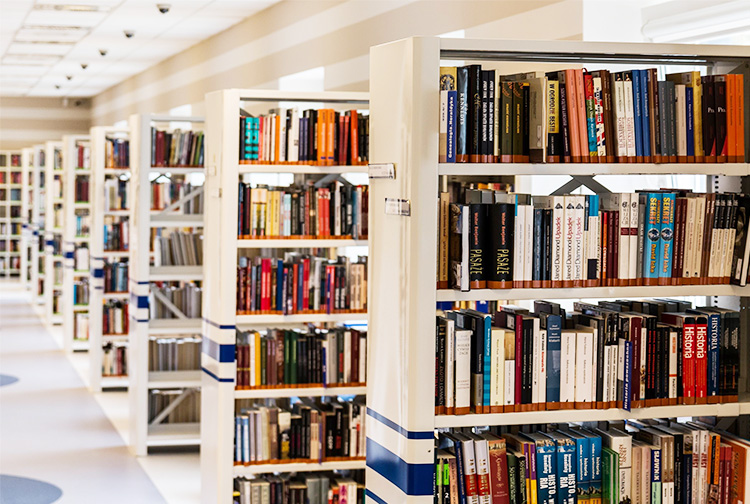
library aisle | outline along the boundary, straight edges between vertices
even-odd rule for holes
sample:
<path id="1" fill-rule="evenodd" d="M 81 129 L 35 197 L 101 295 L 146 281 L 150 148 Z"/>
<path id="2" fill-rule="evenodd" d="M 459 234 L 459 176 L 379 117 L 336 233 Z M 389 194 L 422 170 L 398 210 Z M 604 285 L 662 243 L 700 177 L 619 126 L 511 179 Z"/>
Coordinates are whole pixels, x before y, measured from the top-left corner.
<path id="1" fill-rule="evenodd" d="M 128 452 L 125 438 L 127 427 L 118 430 L 118 417 L 127 418 L 127 393 L 91 394 L 82 379 L 86 358 L 81 354 L 73 354 L 69 360 L 50 331 L 41 322 L 29 301 L 29 296 L 18 283 L 0 283 L 0 357 L 3 363 L 0 376 L 0 463 L 2 467 L 0 503 L 95 503 L 105 496 L 108 503 L 190 504 L 198 501 L 198 485 L 191 485 L 189 479 L 198 480 L 198 455 L 194 453 L 165 455 L 157 454 L 145 460 L 135 458 Z"/>

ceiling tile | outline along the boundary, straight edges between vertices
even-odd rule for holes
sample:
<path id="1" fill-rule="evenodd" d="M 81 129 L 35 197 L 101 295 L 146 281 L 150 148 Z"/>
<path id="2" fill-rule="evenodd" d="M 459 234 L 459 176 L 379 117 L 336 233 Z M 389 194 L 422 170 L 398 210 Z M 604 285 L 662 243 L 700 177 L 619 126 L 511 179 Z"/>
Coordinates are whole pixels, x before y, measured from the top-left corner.
<path id="1" fill-rule="evenodd" d="M 53 55 L 62 56 L 69 52 L 72 47 L 72 44 L 39 43 L 13 42 L 9 47 L 6 54 L 30 54 Z"/>

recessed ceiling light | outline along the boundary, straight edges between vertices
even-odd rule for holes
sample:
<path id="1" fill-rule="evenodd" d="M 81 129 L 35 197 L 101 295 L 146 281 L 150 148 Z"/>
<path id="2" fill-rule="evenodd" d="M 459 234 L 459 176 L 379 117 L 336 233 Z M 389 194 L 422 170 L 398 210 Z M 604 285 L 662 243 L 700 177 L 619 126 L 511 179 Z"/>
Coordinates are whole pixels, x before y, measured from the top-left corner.
<path id="1" fill-rule="evenodd" d="M 105 7 L 93 5 L 69 4 L 37 4 L 32 8 L 35 10 L 53 10 L 62 11 L 85 12 L 98 12 L 107 10 Z"/>
<path id="2" fill-rule="evenodd" d="M 87 63 L 80 63 L 81 67 L 83 70 L 87 69 L 88 65 Z"/>

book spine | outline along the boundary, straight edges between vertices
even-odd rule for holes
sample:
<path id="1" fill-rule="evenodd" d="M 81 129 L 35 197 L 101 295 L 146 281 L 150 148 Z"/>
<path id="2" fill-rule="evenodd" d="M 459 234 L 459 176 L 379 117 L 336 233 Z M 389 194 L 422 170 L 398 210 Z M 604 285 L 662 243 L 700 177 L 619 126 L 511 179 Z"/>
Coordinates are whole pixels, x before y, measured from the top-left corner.
<path id="1" fill-rule="evenodd" d="M 457 88 L 457 123 L 456 146 L 456 162 L 468 162 L 469 136 L 469 67 L 458 67 L 456 80 Z"/>
<path id="2" fill-rule="evenodd" d="M 604 90 L 603 90 L 601 77 L 593 77 L 594 99 L 595 130 L 597 155 L 600 157 L 606 157 L 608 152 L 608 142 L 609 140 L 606 135 L 605 119 L 604 117 L 605 111 L 603 97 Z"/>
<path id="3" fill-rule="evenodd" d="M 717 162 L 726 162 L 728 153 L 727 112 L 727 84 L 725 76 L 714 76 L 714 94 L 715 102 L 716 138 L 715 136 Z"/>
<path id="4" fill-rule="evenodd" d="M 661 234 L 661 223 L 662 213 L 661 209 L 662 197 L 661 193 L 647 193 L 642 196 L 645 200 L 646 207 L 645 238 L 643 265 L 643 276 L 645 285 L 654 285 L 658 283 L 659 273 L 659 242 Z"/>
<path id="5" fill-rule="evenodd" d="M 708 380 L 707 371 L 708 349 L 707 326 L 705 319 L 696 321 L 695 330 L 695 395 L 697 403 L 705 403 L 707 399 L 707 384 Z"/>
<path id="6" fill-rule="evenodd" d="M 635 129 L 635 147 L 637 159 L 638 162 L 643 162 L 644 158 L 644 146 L 642 109 L 643 111 L 642 103 L 644 96 L 644 91 L 641 87 L 640 71 L 638 70 L 631 71 L 631 76 L 633 92 L 634 123 Z"/>
<path id="7" fill-rule="evenodd" d="M 451 90 L 446 92 L 447 96 L 446 115 L 446 163 L 456 163 L 456 132 L 458 105 L 457 91 Z M 354 143 L 356 139 L 356 131 L 352 135 L 352 153 L 356 152 L 357 145 Z M 355 118 L 353 117 L 353 123 Z"/>
<path id="8" fill-rule="evenodd" d="M 659 244 L 659 285 L 665 285 L 671 283 L 674 237 L 674 217 L 675 193 L 665 193 L 662 195 L 661 214 L 661 220 Z"/>
<path id="9" fill-rule="evenodd" d="M 598 156 L 597 134 L 596 117 L 596 109 L 594 93 L 594 83 L 592 75 L 588 73 L 584 73 L 585 102 L 585 106 L 587 133 L 587 155 L 594 157 Z"/>

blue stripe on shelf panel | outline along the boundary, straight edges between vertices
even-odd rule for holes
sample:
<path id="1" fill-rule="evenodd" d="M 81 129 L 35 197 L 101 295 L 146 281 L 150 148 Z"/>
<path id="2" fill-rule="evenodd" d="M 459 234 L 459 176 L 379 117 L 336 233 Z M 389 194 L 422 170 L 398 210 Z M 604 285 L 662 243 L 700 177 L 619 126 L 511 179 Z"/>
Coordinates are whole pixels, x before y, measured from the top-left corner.
<path id="1" fill-rule="evenodd" d="M 46 240 L 45 244 L 48 246 L 53 246 L 54 244 L 54 240 Z"/>
<path id="2" fill-rule="evenodd" d="M 388 504 L 385 500 L 381 498 L 377 495 L 371 490 L 370 489 L 366 489 L 366 495 L 379 504 Z"/>
<path id="3" fill-rule="evenodd" d="M 72 252 L 65 252 L 64 257 L 64 258 L 69 259 L 73 259 L 74 257 L 74 253 Z"/>
<path id="4" fill-rule="evenodd" d="M 200 368 L 207 374 L 219 382 L 231 383 L 235 382 L 233 378 L 220 378 L 215 374 L 204 367 Z"/>
<path id="5" fill-rule="evenodd" d="M 204 317 L 203 320 L 209 324 L 217 328 L 222 329 L 232 330 L 236 330 L 236 326 L 231 324 L 223 325 L 214 322 Z"/>
<path id="6" fill-rule="evenodd" d="M 104 278 L 104 273 L 102 268 L 95 268 L 93 272 L 94 279 L 95 278 Z"/>
<path id="7" fill-rule="evenodd" d="M 94 289 L 97 290 L 102 290 L 103 292 L 104 288 L 103 286 L 94 286 Z"/>
<path id="8" fill-rule="evenodd" d="M 134 316 L 132 315 L 131 314 L 130 319 L 138 323 L 148 323 L 149 321 L 149 319 L 138 319 Z"/>
<path id="9" fill-rule="evenodd" d="M 137 308 L 140 308 L 145 309 L 149 308 L 149 300 L 148 296 L 137 296 Z"/>
<path id="10" fill-rule="evenodd" d="M 132 278 L 129 278 L 129 281 L 133 283 L 135 283 L 139 285 L 146 285 L 150 283 L 149 281 L 138 281 Z"/>
<path id="11" fill-rule="evenodd" d="M 370 408 L 367 408 L 367 414 L 373 418 L 407 438 L 419 440 L 433 439 L 435 434 L 431 431 L 409 431 L 391 420 L 380 414 Z"/>
<path id="12" fill-rule="evenodd" d="M 234 362 L 235 358 L 235 344 L 227 344 L 221 345 L 207 337 L 202 338 L 202 352 L 221 363 Z"/>
<path id="13" fill-rule="evenodd" d="M 380 474 L 408 495 L 417 496 L 433 495 L 433 481 L 434 465 L 430 463 L 424 464 L 409 464 L 393 453 L 370 438 L 366 439 L 367 466 Z"/>

